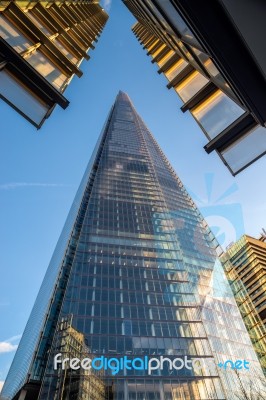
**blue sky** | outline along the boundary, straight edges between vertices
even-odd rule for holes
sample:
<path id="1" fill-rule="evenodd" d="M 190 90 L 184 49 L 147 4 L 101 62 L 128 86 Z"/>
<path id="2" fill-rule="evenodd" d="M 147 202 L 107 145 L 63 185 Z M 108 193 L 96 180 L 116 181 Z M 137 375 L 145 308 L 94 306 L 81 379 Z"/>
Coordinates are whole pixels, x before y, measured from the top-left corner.
<path id="1" fill-rule="evenodd" d="M 0 215 L 1 254 L 0 305 L 1 320 L 0 331 L 0 381 L 4 380 L 50 259 L 80 181 L 107 114 L 117 94 L 120 89 L 128 93 L 136 108 L 157 140 L 181 179 L 191 193 L 223 244 L 233 241 L 245 230 L 248 234 L 256 236 L 266 224 L 265 181 L 266 157 L 261 159 L 234 179 L 216 154 L 207 155 L 203 148 L 206 143 L 205 137 L 191 116 L 180 111 L 181 103 L 174 91 L 166 89 L 166 79 L 157 73 L 155 67 L 129 29 L 135 21 L 121 1 L 104 1 L 110 8 L 110 19 L 95 49 L 91 54 L 91 61 L 82 63 L 83 77 L 74 79 L 65 94 L 71 103 L 68 109 L 64 111 L 58 107 L 39 132 L 3 102 L 0 102 L 1 122 L 0 134 L 1 138 Z"/>

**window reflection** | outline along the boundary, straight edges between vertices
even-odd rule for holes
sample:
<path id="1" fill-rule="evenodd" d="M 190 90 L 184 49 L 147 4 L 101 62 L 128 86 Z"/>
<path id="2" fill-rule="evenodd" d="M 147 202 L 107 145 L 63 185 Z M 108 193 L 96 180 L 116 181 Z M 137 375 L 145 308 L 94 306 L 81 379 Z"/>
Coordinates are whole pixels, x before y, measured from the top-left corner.
<path id="1" fill-rule="evenodd" d="M 50 30 L 40 22 L 40 20 L 34 16 L 32 11 L 28 13 L 28 15 L 30 18 L 36 25 L 45 35 L 50 36 L 53 32 Z"/>
<path id="2" fill-rule="evenodd" d="M 206 78 L 201 74 L 197 71 L 195 71 L 192 73 L 183 81 L 177 86 L 176 85 L 175 89 L 183 101 L 186 102 L 192 98 L 198 91 L 208 83 L 208 79 Z"/>
<path id="3" fill-rule="evenodd" d="M 146 46 L 146 48 L 148 52 L 152 50 L 152 48 L 158 44 L 159 40 L 160 39 L 156 39 L 155 41 L 152 40 L 150 45 Z"/>
<path id="4" fill-rule="evenodd" d="M 165 47 L 166 47 L 163 43 L 157 50 L 153 52 L 152 50 L 152 56 L 153 58 L 157 56 Z"/>
<path id="5" fill-rule="evenodd" d="M 231 94 L 229 95 L 234 97 L 234 95 L 229 85 L 215 65 L 209 56 L 196 48 L 191 46 L 192 51 L 193 51 L 198 58 L 200 62 L 200 66 L 206 69 L 210 76 L 214 80 L 215 84 L 219 87 L 224 91 Z"/>
<path id="6" fill-rule="evenodd" d="M 157 62 L 158 66 L 161 67 L 174 55 L 174 51 L 173 50 L 169 50 L 169 51 L 161 60 Z"/>
<path id="7" fill-rule="evenodd" d="M 44 104 L 39 99 L 24 88 L 22 84 L 18 81 L 10 74 L 3 70 L 4 71 L 0 71 L 0 92 L 2 96 L 16 107 L 20 111 L 26 115 L 34 122 L 39 125 L 45 116 L 49 108 Z"/>
<path id="8" fill-rule="evenodd" d="M 217 90 L 217 91 L 197 107 L 192 110 L 192 114 L 201 125 L 210 139 L 212 139 L 215 137 L 236 120 L 244 113 L 244 110 L 239 106 L 225 94 L 221 90 Z"/>
<path id="9" fill-rule="evenodd" d="M 181 54 L 184 54 L 187 58 L 192 64 L 196 64 L 196 63 L 193 56 L 192 56 L 190 51 L 188 50 L 189 46 L 184 44 L 180 39 L 177 43 L 178 47 L 180 50 Z"/>
<path id="10" fill-rule="evenodd" d="M 197 40 L 185 22 L 179 14 L 175 8 L 169 1 L 170 0 L 163 0 L 159 2 L 161 3 L 160 4 L 165 13 L 173 25 L 178 31 L 185 41 L 186 38 L 189 42 L 191 42 L 195 45 L 199 45 Z"/>
<path id="11" fill-rule="evenodd" d="M 1 15 L 0 16 L 0 36 L 11 46 L 19 53 L 29 48 L 33 43 L 26 38 L 8 19 Z"/>
<path id="12" fill-rule="evenodd" d="M 67 49 L 61 42 L 59 39 L 54 39 L 53 41 L 56 45 L 59 50 L 71 61 L 75 64 L 78 62 L 78 59 L 69 51 Z"/>
<path id="13" fill-rule="evenodd" d="M 216 67 L 210 58 L 209 60 L 205 61 L 204 66 L 207 70 L 211 77 L 214 78 L 215 83 L 217 83 L 217 85 L 221 87 L 221 89 L 225 90 L 232 95 L 233 95 L 233 93 L 229 85 L 224 78 L 220 72 Z"/>
<path id="14" fill-rule="evenodd" d="M 44 55 L 41 51 L 37 50 L 36 51 L 27 56 L 26 59 L 39 73 L 43 76 L 54 86 L 59 90 L 62 91 L 68 79 L 66 75 L 65 75 L 46 57 Z"/>
<path id="15" fill-rule="evenodd" d="M 266 128 L 260 126 L 249 132 L 244 136 L 227 148 L 221 153 L 225 160 L 233 171 L 235 174 L 241 169 L 261 155 L 266 152 Z"/>
<path id="16" fill-rule="evenodd" d="M 168 80 L 171 81 L 188 65 L 188 63 L 182 59 L 181 59 L 176 63 L 168 70 L 167 70 L 165 74 Z"/>
<path id="17" fill-rule="evenodd" d="M 204 65 L 207 70 L 211 76 L 215 77 L 216 79 L 220 74 L 220 73 L 213 63 L 210 58 L 204 62 Z"/>

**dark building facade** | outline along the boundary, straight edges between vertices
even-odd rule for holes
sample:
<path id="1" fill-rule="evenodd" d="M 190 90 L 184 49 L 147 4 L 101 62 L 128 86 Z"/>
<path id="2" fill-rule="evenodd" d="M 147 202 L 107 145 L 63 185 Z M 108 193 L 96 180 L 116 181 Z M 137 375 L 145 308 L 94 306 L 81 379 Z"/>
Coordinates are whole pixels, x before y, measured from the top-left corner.
<path id="1" fill-rule="evenodd" d="M 107 20 L 108 16 L 99 4 L 98 0 L 59 1 L 52 0 L 48 1 L 0 1 L 0 97 L 34 125 L 39 128 L 50 115 L 56 105 L 66 108 L 70 102 L 62 95 L 75 74 L 80 78 L 82 74 L 80 67 L 81 62 L 90 58 L 88 54 L 89 49 L 94 49 L 94 44 L 102 31 Z"/>
<path id="2" fill-rule="evenodd" d="M 102 365 L 98 383 L 104 382 L 104 399 L 125 400 L 133 399 L 168 400 L 238 399 L 237 394 L 241 388 L 237 375 L 224 366 L 228 359 L 232 363 L 241 358 L 250 363 L 250 370 L 240 373 L 242 385 L 250 385 L 251 379 L 255 391 L 260 393 L 263 374 L 234 298 L 217 257 L 218 245 L 213 235 L 167 159 L 125 93 L 120 91 L 108 117 L 84 176 L 48 269 L 2 391 L 2 399 L 30 399 L 31 388 L 35 386 L 35 398 L 40 400 L 61 399 L 63 395 L 59 382 L 65 382 L 66 390 L 70 390 L 71 373 L 55 370 L 54 361 L 58 354 L 66 352 L 65 332 L 76 338 L 69 354 L 75 354 L 83 343 Z M 147 363 L 152 359 L 167 358 L 160 368 L 149 371 L 140 364 L 145 359 Z M 89 379 L 81 369 L 72 374 L 75 384 L 79 386 Z M 197 360 L 198 368 L 182 368 L 185 362 L 191 363 Z M 125 356 L 130 363 L 138 361 L 137 368 L 126 368 Z M 71 321 L 67 330 L 60 328 L 62 321 Z M 171 368 L 174 359 L 180 369 Z M 93 387 L 97 382 L 91 376 Z"/>
<path id="3" fill-rule="evenodd" d="M 208 140 L 205 150 L 209 153 L 215 150 L 234 176 L 266 153 L 266 94 L 266 60 L 264 48 L 266 3 L 259 0 L 216 0 L 209 2 L 202 0 L 122 0 L 138 21 L 133 27 L 133 32 L 149 55 L 159 68 L 159 73 L 163 73 L 169 82 L 166 87 L 174 89 L 184 103 L 181 110 L 190 112 L 205 134 Z"/>
<path id="4" fill-rule="evenodd" d="M 238 241 L 231 246 L 227 250 L 221 257 L 221 261 L 227 276 L 246 326 L 252 341 L 254 348 L 257 353 L 265 374 L 266 372 L 266 235 L 264 234 L 258 239 L 245 235 Z"/>

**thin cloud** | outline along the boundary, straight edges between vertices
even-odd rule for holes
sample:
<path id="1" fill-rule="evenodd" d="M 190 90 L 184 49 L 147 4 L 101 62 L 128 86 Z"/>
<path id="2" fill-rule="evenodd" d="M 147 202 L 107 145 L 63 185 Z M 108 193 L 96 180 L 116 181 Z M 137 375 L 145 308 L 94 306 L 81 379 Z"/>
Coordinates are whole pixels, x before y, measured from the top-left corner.
<path id="1" fill-rule="evenodd" d="M 4 381 L 0 381 L 0 393 L 2 389 L 4 384 Z"/>
<path id="2" fill-rule="evenodd" d="M 10 302 L 0 301 L 0 307 L 9 306 L 10 304 Z"/>
<path id="3" fill-rule="evenodd" d="M 103 3 L 103 7 L 106 11 L 110 11 L 112 3 L 112 0 L 104 0 Z"/>
<path id="4" fill-rule="evenodd" d="M 3 353 L 7 353 L 12 352 L 16 350 L 18 346 L 18 344 L 14 344 L 13 342 L 20 340 L 21 336 L 22 335 L 16 335 L 12 337 L 1 342 L 0 343 L 0 354 Z"/>
<path id="5" fill-rule="evenodd" d="M 10 182 L 12 183 L 0 184 L 0 190 L 10 190 L 19 188 L 36 187 L 45 187 L 43 188 L 50 187 L 64 187 L 69 186 L 69 185 L 54 183 L 38 183 L 18 182 Z"/>
<path id="6" fill-rule="evenodd" d="M 18 335 L 13 336 L 10 338 L 6 340 L 9 342 L 13 342 L 21 339 L 22 335 L 20 334 Z"/>

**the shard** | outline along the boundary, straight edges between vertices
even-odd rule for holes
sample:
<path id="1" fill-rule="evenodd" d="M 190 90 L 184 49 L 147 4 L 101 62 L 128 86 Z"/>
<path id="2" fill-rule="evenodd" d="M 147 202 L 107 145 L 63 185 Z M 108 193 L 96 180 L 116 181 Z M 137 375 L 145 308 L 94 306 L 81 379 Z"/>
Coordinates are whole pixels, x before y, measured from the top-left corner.
<path id="1" fill-rule="evenodd" d="M 217 257 L 218 244 L 194 203 L 157 143 L 125 93 L 120 91 L 107 119 L 86 171 L 53 256 L 1 394 L 4 399 L 54 399 L 174 400 L 239 399 L 243 388 L 250 386 L 263 397 L 263 374 L 230 288 Z M 71 367 L 70 360 L 89 358 L 89 369 Z M 59 366 L 55 367 L 55 359 L 60 360 Z M 64 365 L 60 361 L 69 358 Z"/>

